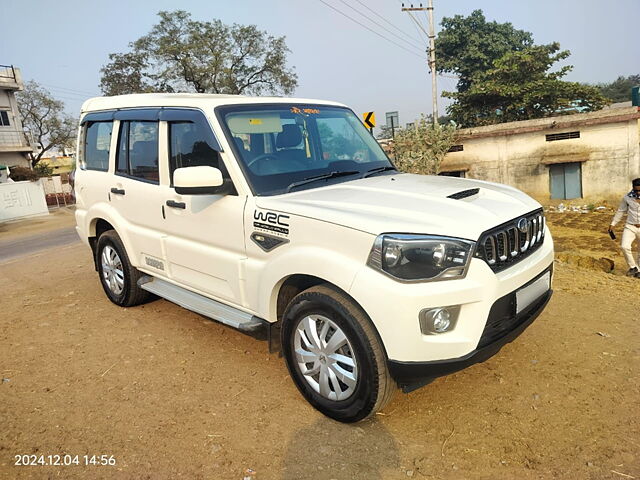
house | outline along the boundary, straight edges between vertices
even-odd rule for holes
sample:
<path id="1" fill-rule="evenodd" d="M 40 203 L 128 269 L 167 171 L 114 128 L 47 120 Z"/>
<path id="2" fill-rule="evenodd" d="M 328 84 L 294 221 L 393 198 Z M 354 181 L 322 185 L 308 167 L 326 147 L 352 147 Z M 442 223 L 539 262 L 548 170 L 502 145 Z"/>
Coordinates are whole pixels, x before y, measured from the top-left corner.
<path id="1" fill-rule="evenodd" d="M 460 176 L 509 184 L 526 192 L 540 201 L 586 198 L 597 200 L 618 198 L 623 193 L 630 190 L 630 179 L 640 177 L 640 107 L 625 103 L 615 108 L 607 108 L 599 111 L 559 116 L 464 129 L 460 130 L 456 145 L 452 147 L 441 164 L 441 172 L 446 175 Z"/>
<path id="2" fill-rule="evenodd" d="M 43 156 L 38 163 L 49 166 L 52 169 L 53 175 L 68 173 L 74 168 L 75 157 L 74 152 L 69 152 L 64 149 L 56 151 L 47 151 L 48 156 Z"/>
<path id="3" fill-rule="evenodd" d="M 33 152 L 33 147 L 24 132 L 14 92 L 23 90 L 23 83 L 19 68 L 11 66 L 0 65 L 0 165 L 5 166 L 19 166 L 30 167 L 30 162 L 28 156 L 29 153 Z"/>

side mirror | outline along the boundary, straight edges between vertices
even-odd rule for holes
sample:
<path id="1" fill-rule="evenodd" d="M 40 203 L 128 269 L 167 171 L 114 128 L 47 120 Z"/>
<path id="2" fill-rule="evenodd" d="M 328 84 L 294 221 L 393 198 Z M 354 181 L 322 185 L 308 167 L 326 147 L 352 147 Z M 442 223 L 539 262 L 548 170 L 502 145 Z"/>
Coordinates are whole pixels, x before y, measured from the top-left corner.
<path id="1" fill-rule="evenodd" d="M 181 194 L 218 194 L 222 193 L 220 188 L 224 183 L 221 171 L 217 168 L 209 166 L 193 166 L 191 167 L 177 168 L 173 173 L 173 182 L 176 193 Z"/>

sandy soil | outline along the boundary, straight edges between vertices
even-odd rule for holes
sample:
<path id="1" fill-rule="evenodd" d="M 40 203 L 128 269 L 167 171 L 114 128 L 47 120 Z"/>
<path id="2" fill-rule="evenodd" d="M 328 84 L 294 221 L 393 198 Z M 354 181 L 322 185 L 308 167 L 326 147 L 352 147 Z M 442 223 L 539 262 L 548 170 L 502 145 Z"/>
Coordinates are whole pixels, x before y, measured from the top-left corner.
<path id="1" fill-rule="evenodd" d="M 25 219 L 9 221 L 10 222 L 0 222 L 0 240 L 10 240 L 21 237 L 58 229 L 75 225 L 75 219 L 74 214 L 75 210 L 74 206 L 51 209 L 48 215 L 37 216 Z"/>
<path id="2" fill-rule="evenodd" d="M 622 259 L 604 232 L 610 215 L 557 214 L 549 217 L 560 251 L 609 257 L 616 262 L 614 275 L 557 262 L 554 286 L 555 294 L 548 308 L 526 332 L 489 361 L 437 381 L 409 395 L 398 393 L 388 407 L 373 419 L 353 426 L 336 423 L 315 412 L 298 394 L 279 355 L 268 353 L 266 341 L 247 336 L 162 300 L 123 310 L 110 303 L 102 292 L 87 249 L 77 245 L 57 249 L 55 255 L 36 255 L 0 266 L 0 478 L 235 479 L 390 479 L 413 478 L 440 479 L 640 479 L 640 422 L 638 418 L 640 350 L 637 305 L 640 281 L 622 276 Z M 114 455 L 116 466 L 14 466 L 16 454 L 54 455 L 58 454 L 85 455 Z"/>

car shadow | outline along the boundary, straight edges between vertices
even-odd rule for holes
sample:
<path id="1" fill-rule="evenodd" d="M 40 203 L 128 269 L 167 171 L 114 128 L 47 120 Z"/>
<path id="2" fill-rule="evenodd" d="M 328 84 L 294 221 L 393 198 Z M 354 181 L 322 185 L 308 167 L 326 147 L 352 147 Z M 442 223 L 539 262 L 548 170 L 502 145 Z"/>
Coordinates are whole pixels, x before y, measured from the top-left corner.
<path id="1" fill-rule="evenodd" d="M 399 455 L 397 443 L 382 423 L 375 418 L 352 424 L 344 424 L 324 417 L 310 425 L 306 426 L 295 432 L 289 441 L 283 462 L 282 480 L 293 480 L 312 479 L 316 480 L 345 479 L 365 479 L 370 480 L 387 478 L 399 469 Z"/>

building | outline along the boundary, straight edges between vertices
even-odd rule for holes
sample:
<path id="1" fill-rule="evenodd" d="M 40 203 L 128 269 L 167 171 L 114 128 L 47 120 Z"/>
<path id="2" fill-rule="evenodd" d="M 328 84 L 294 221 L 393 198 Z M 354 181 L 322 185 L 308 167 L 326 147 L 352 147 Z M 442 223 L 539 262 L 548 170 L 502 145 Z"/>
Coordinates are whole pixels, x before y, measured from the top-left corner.
<path id="1" fill-rule="evenodd" d="M 68 173 L 74 168 L 75 160 L 75 152 L 64 149 L 48 151 L 47 156 L 43 156 L 39 161 L 37 165 L 41 164 L 49 166 L 52 169 L 53 175 Z"/>
<path id="2" fill-rule="evenodd" d="M 23 83 L 19 69 L 12 66 L 8 66 L 0 65 L 0 165 L 7 166 L 19 166 L 30 167 L 30 163 L 28 155 L 33 149 L 27 137 L 24 132 L 14 92 L 23 90 Z"/>
<path id="3" fill-rule="evenodd" d="M 458 140 L 442 162 L 441 170 L 444 175 L 462 176 L 508 184 L 523 190 L 540 201 L 586 198 L 595 200 L 619 198 L 622 193 L 630 190 L 630 179 L 640 177 L 640 107 L 623 105 L 618 108 L 609 108 L 598 111 L 501 124 L 460 130 Z"/>

